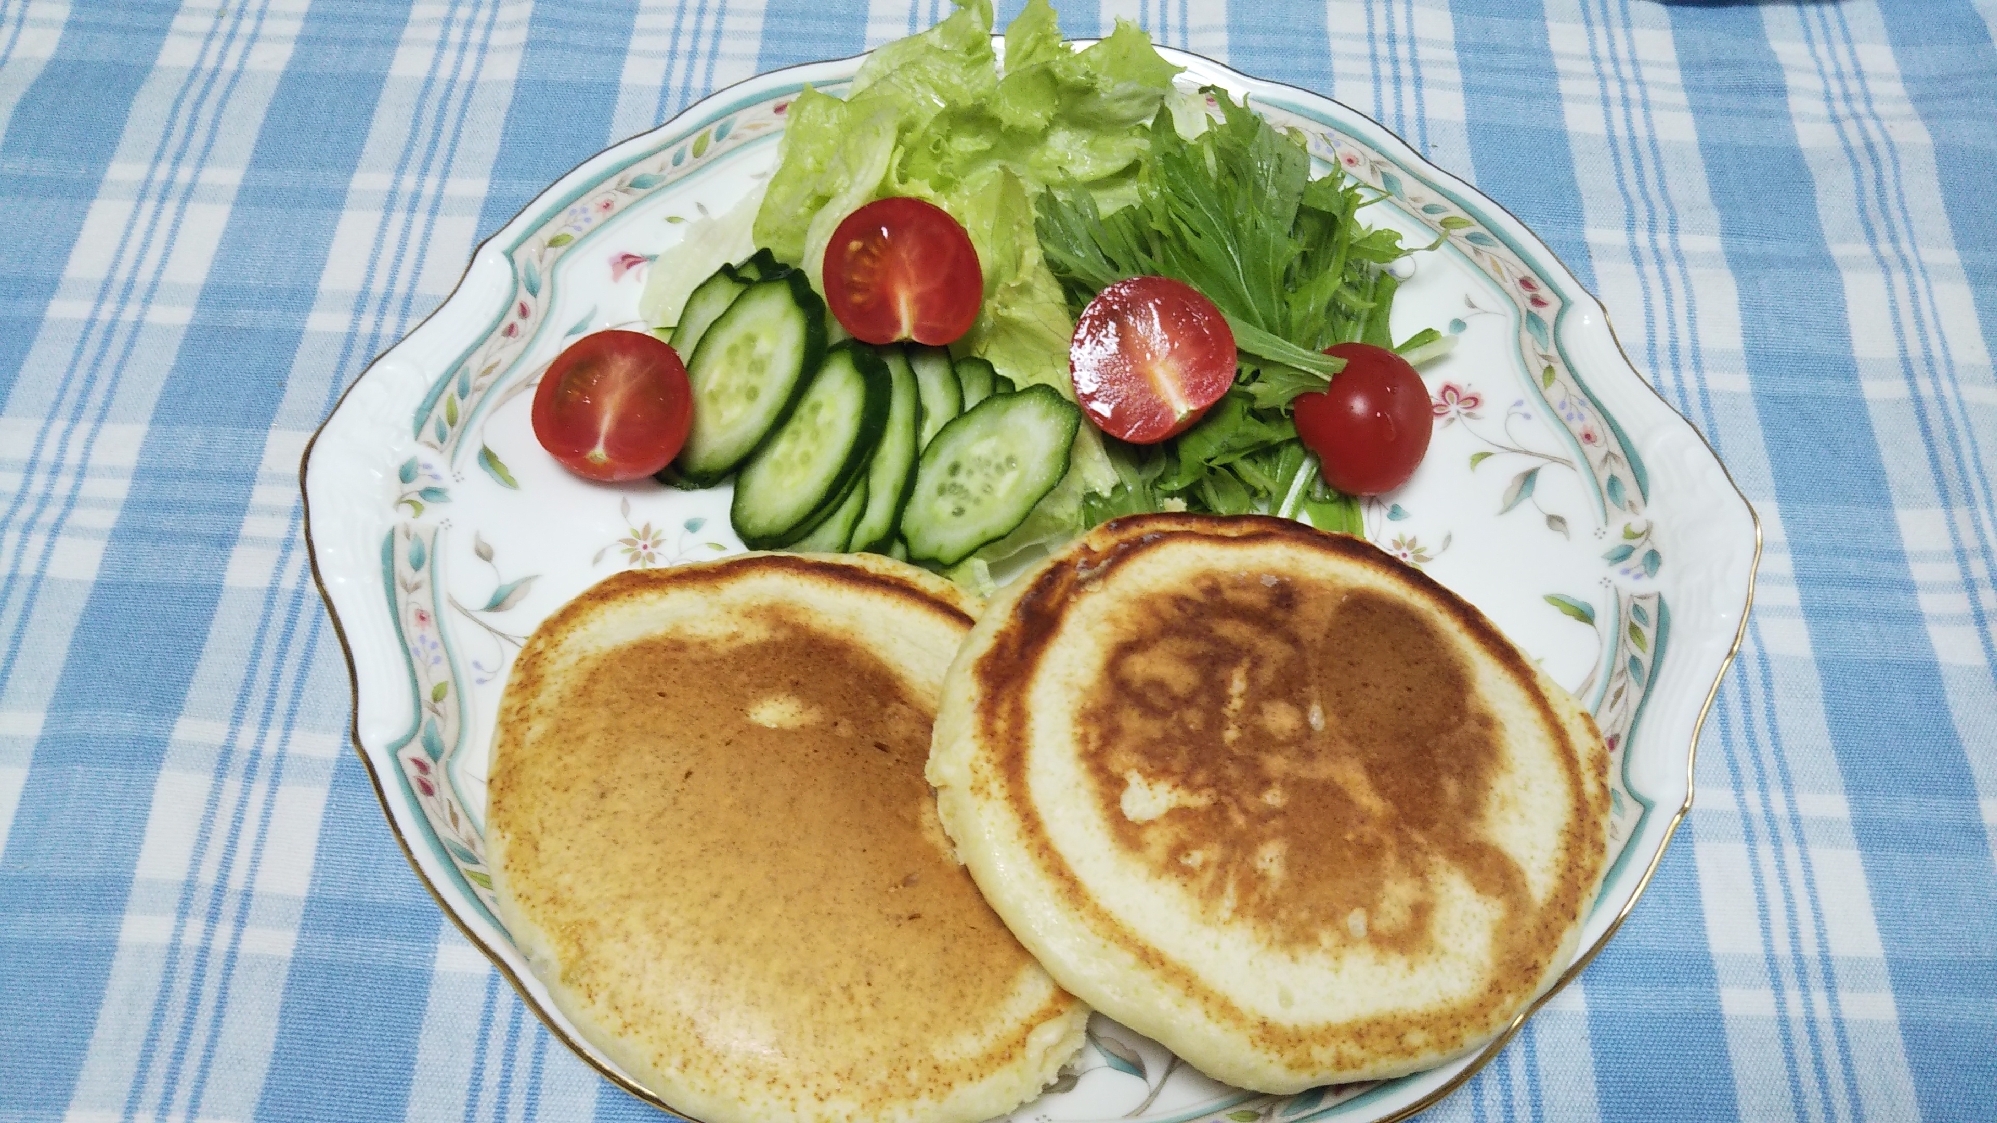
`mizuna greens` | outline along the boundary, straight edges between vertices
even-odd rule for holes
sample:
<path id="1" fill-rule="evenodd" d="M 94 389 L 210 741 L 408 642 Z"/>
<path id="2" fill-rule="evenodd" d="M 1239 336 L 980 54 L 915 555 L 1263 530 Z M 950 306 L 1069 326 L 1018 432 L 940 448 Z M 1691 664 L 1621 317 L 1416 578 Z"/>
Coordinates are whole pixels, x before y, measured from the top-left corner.
<path id="1" fill-rule="evenodd" d="M 1395 230 L 1366 228 L 1357 215 L 1368 200 L 1338 169 L 1313 181 L 1306 147 L 1218 89 L 1208 89 L 1220 120 L 1199 116 L 1191 139 L 1167 113 L 1152 122 L 1148 157 L 1139 163 L 1134 203 L 1105 214 L 1090 193 L 1050 190 L 1036 199 L 1040 248 L 1075 309 L 1083 307 L 1101 289 L 1128 276 L 1162 275 L 1188 283 L 1212 300 L 1229 319 L 1241 355 L 1236 387 L 1197 425 L 1159 450 L 1110 444 L 1122 480 L 1114 494 L 1088 503 L 1091 521 L 1183 502 L 1185 509 L 1227 514 L 1306 511 L 1318 527 L 1356 530 L 1356 505 L 1315 483 L 1315 460 L 1302 448 L 1287 407 L 1301 393 L 1323 389 L 1342 364 L 1320 351 L 1343 341 L 1394 348 L 1387 321 L 1397 281 L 1384 267 L 1408 253 Z M 1400 344 L 1404 354 L 1437 344 L 1441 336 L 1431 328 Z"/>

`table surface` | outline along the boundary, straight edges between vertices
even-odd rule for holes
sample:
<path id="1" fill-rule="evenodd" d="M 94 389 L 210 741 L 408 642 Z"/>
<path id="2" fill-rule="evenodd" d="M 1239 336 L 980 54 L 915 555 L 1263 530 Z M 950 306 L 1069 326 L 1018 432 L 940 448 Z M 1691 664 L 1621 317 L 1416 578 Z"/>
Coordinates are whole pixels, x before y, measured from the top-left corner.
<path id="1" fill-rule="evenodd" d="M 449 293 L 477 242 L 583 157 L 761 69 L 857 52 L 938 19 L 938 2 L 800 0 L 187 0 L 3 0 L 0 25 L 0 421 L 0 1119 L 479 1120 L 659 1118 L 569 1056 L 452 928 L 402 861 L 348 739 L 348 673 L 305 564 L 296 470 L 305 441 L 350 380 Z M 1710 438 L 1759 512 L 1766 539 L 1754 617 L 1700 741 L 1696 807 L 1632 918 L 1594 965 L 1434 1119 L 1997 1119 L 1997 502 L 1997 336 L 1997 73 L 1992 0 L 1664 6 L 1639 0 L 1070 0 L 1065 29 L 1087 36 L 1128 15 L 1165 42 L 1330 95 L 1374 116 L 1520 216 L 1605 300 L 1635 365 Z"/>

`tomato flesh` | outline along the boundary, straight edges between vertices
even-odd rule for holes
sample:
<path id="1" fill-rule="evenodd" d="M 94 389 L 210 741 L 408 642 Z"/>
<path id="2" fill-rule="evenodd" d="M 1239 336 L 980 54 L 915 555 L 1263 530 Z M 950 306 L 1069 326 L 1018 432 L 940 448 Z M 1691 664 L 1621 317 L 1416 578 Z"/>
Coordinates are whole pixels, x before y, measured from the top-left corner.
<path id="1" fill-rule="evenodd" d="M 1336 489 L 1354 495 L 1378 495 L 1398 488 L 1410 478 L 1426 453 L 1433 430 L 1433 411 L 1427 392 L 1413 366 L 1389 349 L 1361 343 L 1343 343 L 1327 348 L 1325 353 L 1346 360 L 1326 391 L 1301 395 L 1293 403 L 1294 418 L 1303 443 L 1319 456 L 1323 478 Z"/>
<path id="2" fill-rule="evenodd" d="M 934 346 L 947 345 L 962 336 L 975 322 L 983 295 L 983 277 L 976 251 L 963 227 L 948 213 L 924 200 L 891 196 L 860 207 L 840 222 L 827 246 L 823 263 L 823 283 L 828 307 L 847 332 L 865 342 L 878 345 L 907 340 Z"/>
<path id="3" fill-rule="evenodd" d="M 1191 427 L 1233 385 L 1237 363 L 1234 337 L 1222 313 L 1211 301 L 1184 282 L 1148 275 L 1116 282 L 1100 291 L 1080 316 L 1070 349 L 1071 374 L 1077 398 L 1086 415 L 1104 432 L 1128 442 L 1146 444 L 1160 442 Z"/>
<path id="4" fill-rule="evenodd" d="M 653 475 L 667 466 L 680 451 L 690 429 L 693 397 L 684 364 L 673 347 L 648 334 L 610 329 L 587 335 L 565 349 L 545 371 L 535 395 L 531 413 L 534 432 L 544 449 L 573 473 L 595 481 L 626 481 Z"/>

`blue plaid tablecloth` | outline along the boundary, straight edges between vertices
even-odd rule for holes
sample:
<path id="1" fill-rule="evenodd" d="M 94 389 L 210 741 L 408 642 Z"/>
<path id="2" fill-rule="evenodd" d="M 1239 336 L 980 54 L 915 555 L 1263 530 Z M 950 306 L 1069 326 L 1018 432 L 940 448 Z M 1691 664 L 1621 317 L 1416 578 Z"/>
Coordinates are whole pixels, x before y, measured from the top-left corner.
<path id="1" fill-rule="evenodd" d="M 5 0 L 0 3 L 0 918 L 0 1121 L 656 1119 L 556 1044 L 433 904 L 400 856 L 348 737 L 349 685 L 339 646 L 306 568 L 296 468 L 305 442 L 347 383 L 448 293 L 477 243 L 576 162 L 726 84 L 783 64 L 853 54 L 938 19 L 939 0 L 422 0 Z M 1697 764 L 1697 806 L 1633 917 L 1603 955 L 1481 1075 L 1427 1117 L 1454 1120 L 1997 1120 L 1997 403 L 1997 1 L 1661 4 L 1631 0 L 1066 0 L 1064 27 L 1091 36 L 1126 15 L 1161 40 L 1356 105 L 1521 216 L 1606 301 L 1634 362 L 1710 438 L 1758 509 L 1767 539 L 1752 625 L 1708 720 Z"/>

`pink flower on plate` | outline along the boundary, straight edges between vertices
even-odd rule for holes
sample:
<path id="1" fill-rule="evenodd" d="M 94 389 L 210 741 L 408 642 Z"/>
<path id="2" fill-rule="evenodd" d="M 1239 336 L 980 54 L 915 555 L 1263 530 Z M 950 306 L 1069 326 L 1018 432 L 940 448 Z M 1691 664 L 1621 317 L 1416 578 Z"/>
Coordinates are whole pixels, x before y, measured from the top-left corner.
<path id="1" fill-rule="evenodd" d="M 641 269 L 653 260 L 652 256 L 642 255 L 626 251 L 614 255 L 610 262 L 611 280 L 615 282 L 622 280 L 626 274 Z"/>
<path id="2" fill-rule="evenodd" d="M 1594 446 L 1601 442 L 1601 438 L 1598 432 L 1591 423 L 1583 423 L 1579 435 L 1580 439 L 1585 445 Z"/>
<path id="3" fill-rule="evenodd" d="M 434 787 L 430 781 L 420 776 L 414 778 L 414 785 L 427 797 L 434 797 L 436 793 Z"/>
<path id="4" fill-rule="evenodd" d="M 1478 410 L 1483 403 L 1481 395 L 1467 387 L 1462 387 L 1450 382 L 1444 382 L 1432 399 L 1432 411 L 1441 426 L 1447 426 L 1459 417 L 1476 420 L 1479 416 Z"/>
<path id="5" fill-rule="evenodd" d="M 1360 167 L 1362 162 L 1361 158 L 1356 152 L 1348 151 L 1341 155 L 1341 161 L 1347 168 L 1356 169 Z"/>
<path id="6" fill-rule="evenodd" d="M 606 197 L 596 202 L 595 207 L 598 213 L 607 214 L 613 210 L 615 206 L 615 199 L 610 197 Z"/>
<path id="7" fill-rule="evenodd" d="M 419 607 L 414 609 L 413 614 L 414 620 L 418 627 L 423 628 L 427 628 L 431 625 L 432 619 L 431 614 L 424 609 Z"/>

